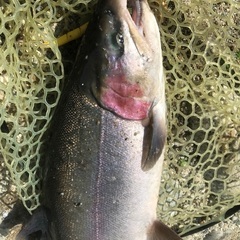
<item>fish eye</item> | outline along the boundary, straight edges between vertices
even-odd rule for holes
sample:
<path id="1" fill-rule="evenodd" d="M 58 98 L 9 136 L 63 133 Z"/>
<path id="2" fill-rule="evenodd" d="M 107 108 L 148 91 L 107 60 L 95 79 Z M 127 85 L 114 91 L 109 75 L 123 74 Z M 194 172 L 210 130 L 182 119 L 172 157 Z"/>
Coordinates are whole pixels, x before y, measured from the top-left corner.
<path id="1" fill-rule="evenodd" d="M 117 43 L 119 46 L 123 46 L 124 42 L 124 39 L 122 33 L 117 33 L 116 38 Z"/>

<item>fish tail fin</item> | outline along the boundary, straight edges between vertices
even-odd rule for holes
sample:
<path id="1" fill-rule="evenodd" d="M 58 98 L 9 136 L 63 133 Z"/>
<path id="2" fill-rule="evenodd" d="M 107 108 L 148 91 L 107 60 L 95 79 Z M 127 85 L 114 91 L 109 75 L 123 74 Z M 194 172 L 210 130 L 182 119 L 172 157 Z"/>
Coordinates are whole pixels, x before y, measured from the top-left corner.
<path id="1" fill-rule="evenodd" d="M 147 240 L 181 240 L 180 236 L 179 236 L 172 230 L 166 225 L 162 222 L 157 220 L 155 221 L 154 221 L 150 229 L 149 234 Z"/>

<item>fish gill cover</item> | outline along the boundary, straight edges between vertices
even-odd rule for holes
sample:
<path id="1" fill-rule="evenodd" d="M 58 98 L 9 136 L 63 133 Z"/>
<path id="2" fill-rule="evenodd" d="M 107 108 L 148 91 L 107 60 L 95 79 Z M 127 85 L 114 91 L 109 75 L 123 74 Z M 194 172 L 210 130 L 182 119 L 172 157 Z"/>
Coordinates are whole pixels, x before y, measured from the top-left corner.
<path id="1" fill-rule="evenodd" d="M 240 0 L 211 1 L 201 0 L 196 1 L 180 0 L 166 1 L 150 0 L 149 3 L 159 23 L 162 43 L 166 81 L 166 90 L 168 113 L 168 135 L 164 169 L 158 207 L 158 216 L 169 225 L 175 227 L 182 234 L 209 223 L 223 219 L 226 212 L 234 206 L 240 203 L 240 78 Z M 0 157 L 0 205 L 2 212 L 9 209 L 16 199 L 15 191 L 30 213 L 39 206 L 41 171 L 41 163 L 40 159 L 44 159 L 44 134 L 48 128 L 53 113 L 59 99 L 65 76 L 69 73 L 70 67 L 75 55 L 75 50 L 70 50 L 73 43 L 62 47 L 60 52 L 55 40 L 59 36 L 77 27 L 88 19 L 96 1 L 57 1 L 39 0 L 35 1 L 19 0 L 0 0 L 0 147 L 4 162 Z"/>

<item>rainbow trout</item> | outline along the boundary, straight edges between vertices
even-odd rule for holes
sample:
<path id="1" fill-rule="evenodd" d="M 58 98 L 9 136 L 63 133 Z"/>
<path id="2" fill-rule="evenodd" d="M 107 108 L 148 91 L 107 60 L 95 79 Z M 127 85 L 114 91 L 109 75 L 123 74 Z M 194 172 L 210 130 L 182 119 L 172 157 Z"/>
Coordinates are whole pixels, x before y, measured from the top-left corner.
<path id="1" fill-rule="evenodd" d="M 36 213 L 48 222 L 46 231 L 42 230 L 42 239 L 73 240 L 169 240 L 181 239 L 171 229 L 156 219 L 156 211 L 162 168 L 164 147 L 166 135 L 165 96 L 164 80 L 159 30 L 154 16 L 146 0 L 100 0 L 86 33 L 67 86 L 63 93 L 53 124 L 43 190 L 43 203 L 44 213 Z M 22 239 L 34 230 L 33 224 L 27 224 L 19 234 L 18 239 Z"/>

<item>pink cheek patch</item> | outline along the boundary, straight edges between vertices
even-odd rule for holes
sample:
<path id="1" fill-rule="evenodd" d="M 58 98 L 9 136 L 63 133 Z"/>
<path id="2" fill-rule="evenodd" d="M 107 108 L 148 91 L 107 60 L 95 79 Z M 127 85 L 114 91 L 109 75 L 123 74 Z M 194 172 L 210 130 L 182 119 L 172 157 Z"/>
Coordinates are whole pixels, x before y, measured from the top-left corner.
<path id="1" fill-rule="evenodd" d="M 121 75 L 110 78 L 107 78 L 106 81 L 106 85 L 110 88 L 112 89 L 119 94 L 124 97 L 143 97 L 143 92 L 141 88 L 140 90 L 139 84 L 135 83 L 136 84 L 131 84 L 127 82 L 124 75 Z"/>
<path id="2" fill-rule="evenodd" d="M 133 120 L 140 120 L 144 119 L 148 117 L 148 113 L 151 106 L 151 102 L 143 100 L 145 96 L 144 91 L 141 87 L 141 83 L 131 83 L 127 79 L 126 75 L 124 73 L 121 62 L 117 60 L 114 65 L 109 72 L 108 76 L 104 80 L 104 87 L 101 87 L 100 100 L 104 107 L 105 107 L 118 115 L 123 118 Z"/>
<path id="3" fill-rule="evenodd" d="M 137 99 L 130 97 L 122 96 L 117 93 L 110 88 L 104 90 L 101 97 L 101 101 L 104 106 L 123 118 L 133 120 L 140 120 L 144 119 L 148 116 L 148 112 L 151 104 L 149 102 L 138 99 Z"/>

